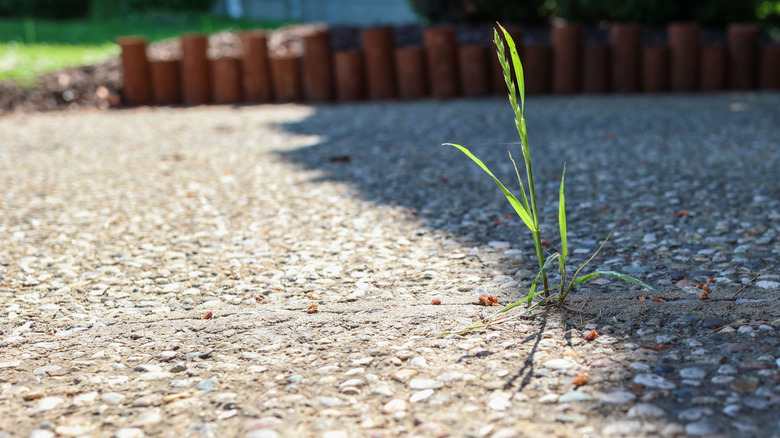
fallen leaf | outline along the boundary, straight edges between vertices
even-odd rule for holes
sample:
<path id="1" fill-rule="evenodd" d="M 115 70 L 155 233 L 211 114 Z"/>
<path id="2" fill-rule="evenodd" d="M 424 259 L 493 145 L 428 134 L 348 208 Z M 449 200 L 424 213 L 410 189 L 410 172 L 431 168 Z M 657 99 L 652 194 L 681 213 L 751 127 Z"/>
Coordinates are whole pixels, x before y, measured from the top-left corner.
<path id="1" fill-rule="evenodd" d="M 643 348 L 649 349 L 657 352 L 662 351 L 670 347 L 672 345 L 670 344 L 655 344 L 651 345 L 647 345 L 642 347 Z"/>
<path id="2" fill-rule="evenodd" d="M 675 215 L 677 218 L 690 216 L 691 214 L 689 211 L 685 210 L 680 210 L 682 211 L 678 211 Z"/>
<path id="3" fill-rule="evenodd" d="M 257 302 L 262 302 L 264 299 L 264 297 L 257 295 L 255 295 L 254 298 Z"/>
<path id="4" fill-rule="evenodd" d="M 595 330 L 591 330 L 589 333 L 585 334 L 583 338 L 587 341 L 592 341 L 596 339 L 600 336 Z"/>
<path id="5" fill-rule="evenodd" d="M 306 311 L 308 314 L 312 314 L 317 312 L 318 310 L 318 305 L 316 304 L 311 304 L 307 309 Z"/>
<path id="6" fill-rule="evenodd" d="M 576 376 L 572 383 L 575 387 L 579 387 L 587 384 L 588 382 L 588 377 L 589 377 L 588 373 L 580 373 L 580 374 Z"/>
<path id="7" fill-rule="evenodd" d="M 213 313 L 210 311 L 208 312 L 202 316 L 203 321 L 204 320 L 211 319 L 213 317 Z"/>
<path id="8" fill-rule="evenodd" d="M 663 303 L 666 302 L 664 299 L 657 297 L 652 297 L 652 301 L 655 302 Z"/>
<path id="9" fill-rule="evenodd" d="M 435 299 L 431 301 L 431 305 L 441 305 L 441 300 L 437 299 Z"/>
<path id="10" fill-rule="evenodd" d="M 707 291 L 703 291 L 699 296 L 698 298 L 701 300 L 707 300 L 709 297 L 709 293 Z"/>
<path id="11" fill-rule="evenodd" d="M 639 295 L 638 298 L 640 302 L 646 302 L 647 298 L 645 295 Z"/>

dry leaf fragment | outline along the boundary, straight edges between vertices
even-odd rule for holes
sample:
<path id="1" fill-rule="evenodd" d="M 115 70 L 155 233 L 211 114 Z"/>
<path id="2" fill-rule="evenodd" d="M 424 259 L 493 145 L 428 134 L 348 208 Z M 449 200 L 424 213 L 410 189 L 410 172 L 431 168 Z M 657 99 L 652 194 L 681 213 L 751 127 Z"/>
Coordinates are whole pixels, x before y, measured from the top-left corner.
<path id="1" fill-rule="evenodd" d="M 202 319 L 205 320 L 211 319 L 213 317 L 213 313 L 210 311 L 208 312 L 202 316 Z"/>
<path id="2" fill-rule="evenodd" d="M 318 310 L 318 305 L 316 304 L 312 304 L 307 308 L 306 313 L 311 314 L 316 313 Z"/>
<path id="3" fill-rule="evenodd" d="M 431 301 L 431 305 L 441 305 L 441 300 L 437 299 L 435 299 Z"/>
<path id="4" fill-rule="evenodd" d="M 652 300 L 653 302 L 657 302 L 662 303 L 667 302 L 663 299 L 658 297 L 653 297 Z"/>
<path id="5" fill-rule="evenodd" d="M 498 300 L 497 297 L 490 295 L 480 295 L 478 299 L 481 304 L 485 306 L 491 306 L 496 305 Z"/>
<path id="6" fill-rule="evenodd" d="M 254 298 L 256 302 L 262 302 L 264 299 L 264 297 L 257 295 L 255 295 Z"/>
<path id="7" fill-rule="evenodd" d="M 644 348 L 649 349 L 655 351 L 661 351 L 666 349 L 670 347 L 672 345 L 670 344 L 655 344 L 653 345 L 648 345 L 641 347 Z"/>
<path id="8" fill-rule="evenodd" d="M 709 293 L 705 290 L 700 294 L 698 298 L 701 300 L 707 300 L 709 297 Z"/>
<path id="9" fill-rule="evenodd" d="M 317 299 L 315 295 L 311 293 L 309 293 L 305 295 L 305 298 L 313 300 L 315 300 Z"/>
<path id="10" fill-rule="evenodd" d="M 640 302 L 646 302 L 647 298 L 645 295 L 639 295 L 638 298 Z"/>
<path id="11" fill-rule="evenodd" d="M 600 336 L 595 330 L 591 330 L 589 333 L 585 334 L 583 338 L 587 341 L 592 341 L 596 339 Z"/>
<path id="12" fill-rule="evenodd" d="M 588 382 L 588 377 L 589 377 L 588 373 L 579 373 L 575 378 L 572 382 L 572 383 L 575 387 L 579 387 L 587 384 Z"/>

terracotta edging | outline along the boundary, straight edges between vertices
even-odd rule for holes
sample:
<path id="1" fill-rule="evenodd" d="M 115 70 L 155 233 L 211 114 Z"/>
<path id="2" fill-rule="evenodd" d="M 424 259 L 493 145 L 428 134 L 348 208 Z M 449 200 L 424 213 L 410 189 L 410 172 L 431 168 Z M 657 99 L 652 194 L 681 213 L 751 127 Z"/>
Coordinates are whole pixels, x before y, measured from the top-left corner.
<path id="1" fill-rule="evenodd" d="M 184 104 L 204 104 L 210 102 L 210 91 L 209 68 L 207 56 L 207 37 L 203 35 L 189 34 L 180 37 L 182 49 L 181 79 L 182 89 L 182 100 Z"/>
<path id="2" fill-rule="evenodd" d="M 419 99 L 428 96 L 428 87 L 426 65 L 426 56 L 425 49 L 421 47 L 400 47 L 395 50 L 394 55 L 399 97 L 403 99 Z"/>
<path id="3" fill-rule="evenodd" d="M 147 44 L 145 39 L 138 37 L 123 37 L 118 39 L 118 44 L 121 49 L 121 59 L 123 67 L 123 98 L 125 103 L 129 105 L 139 105 L 149 103 L 151 99 L 151 91 L 149 70 L 146 51 L 147 49 Z"/>
<path id="4" fill-rule="evenodd" d="M 364 56 L 367 91 L 369 99 L 388 99 L 396 97 L 396 85 L 394 51 L 394 36 L 392 28 L 388 27 L 366 28 L 361 34 L 364 51 Z"/>
<path id="5" fill-rule="evenodd" d="M 454 27 L 425 27 L 422 47 L 396 47 L 392 27 L 374 27 L 361 30 L 362 50 L 333 51 L 330 31 L 326 29 L 301 36 L 304 44 L 270 54 L 268 36 L 262 30 L 240 33 L 241 54 L 239 58 L 207 59 L 208 37 L 199 34 L 181 35 L 182 58 L 178 60 L 148 59 L 146 41 L 140 37 L 118 38 L 123 68 L 123 104 L 192 105 L 212 103 L 328 101 L 334 100 L 447 98 L 507 93 L 502 69 L 494 54 L 491 35 L 484 40 L 458 46 Z M 668 45 L 642 45 L 642 26 L 617 22 L 609 29 L 609 44 L 583 44 L 582 29 L 578 24 L 550 27 L 551 44 L 524 43 L 522 26 L 507 26 L 523 62 L 526 94 L 560 93 L 709 92 L 724 90 L 780 89 L 780 45 L 761 45 L 756 24 L 730 24 L 725 45 L 702 44 L 700 26 L 695 23 L 670 23 L 667 27 Z"/>
<path id="6" fill-rule="evenodd" d="M 273 100 L 270 66 L 267 43 L 267 36 L 262 31 L 251 31 L 240 34 L 243 58 L 242 63 L 242 84 L 244 92 L 244 102 L 268 102 Z"/>
<path id="7" fill-rule="evenodd" d="M 180 60 L 150 60 L 149 65 L 150 75 L 151 79 L 152 103 L 158 105 L 175 105 L 181 103 Z"/>

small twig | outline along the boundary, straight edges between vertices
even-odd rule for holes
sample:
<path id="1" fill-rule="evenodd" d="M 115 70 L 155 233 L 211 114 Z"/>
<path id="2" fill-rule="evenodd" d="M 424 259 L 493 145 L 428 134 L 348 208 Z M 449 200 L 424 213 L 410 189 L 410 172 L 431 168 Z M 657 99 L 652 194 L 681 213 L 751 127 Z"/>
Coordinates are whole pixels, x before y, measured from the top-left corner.
<path id="1" fill-rule="evenodd" d="M 759 273 L 757 274 L 755 274 L 755 276 L 739 289 L 730 297 L 730 299 L 734 299 L 736 296 L 737 295 L 754 281 L 762 274 Z"/>
<path id="2" fill-rule="evenodd" d="M 735 323 L 725 325 L 716 329 L 709 333 L 707 334 L 710 335 L 728 327 L 736 326 L 749 325 L 767 324 L 780 323 L 780 320 L 774 320 L 770 321 L 759 321 L 755 322 Z"/>

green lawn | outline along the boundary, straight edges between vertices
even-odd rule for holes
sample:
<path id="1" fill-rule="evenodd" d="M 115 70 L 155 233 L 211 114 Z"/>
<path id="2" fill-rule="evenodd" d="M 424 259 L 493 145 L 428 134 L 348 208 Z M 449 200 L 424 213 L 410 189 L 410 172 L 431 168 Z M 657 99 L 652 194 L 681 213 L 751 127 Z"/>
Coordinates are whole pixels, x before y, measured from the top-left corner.
<path id="1" fill-rule="evenodd" d="M 42 20 L 0 19 L 0 81 L 16 80 L 24 84 L 31 84 L 36 75 L 68 67 L 98 63 L 120 53 L 115 43 L 117 36 L 142 35 L 152 42 L 174 37 L 186 32 L 203 32 L 208 33 L 226 30 L 269 29 L 278 27 L 284 23 L 241 20 L 233 20 L 228 18 L 187 14 L 157 14 L 145 16 L 134 16 L 119 20 L 74 20 L 64 21 Z"/>

